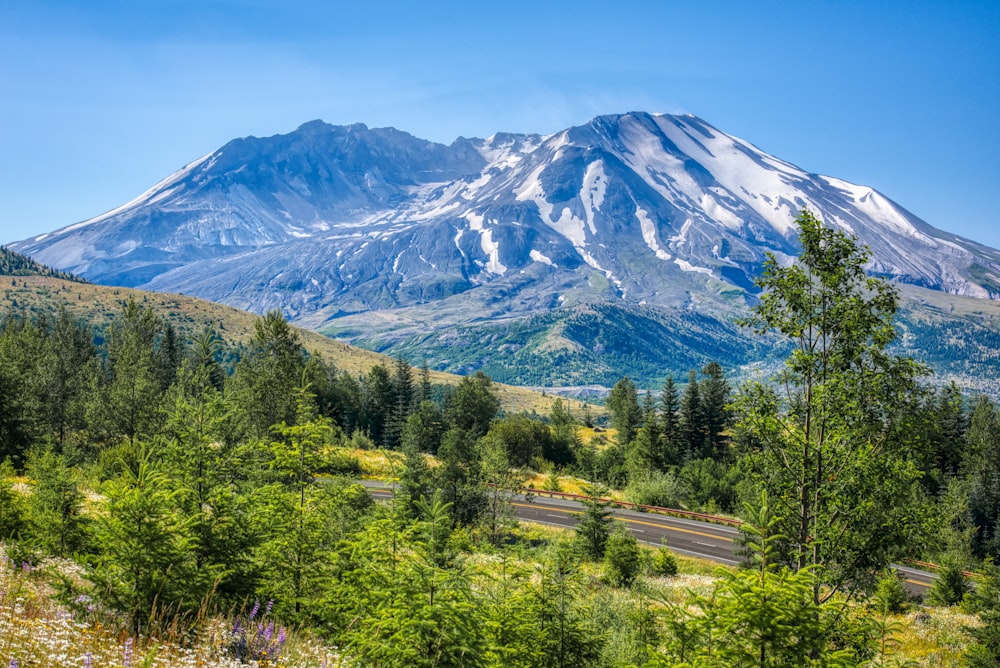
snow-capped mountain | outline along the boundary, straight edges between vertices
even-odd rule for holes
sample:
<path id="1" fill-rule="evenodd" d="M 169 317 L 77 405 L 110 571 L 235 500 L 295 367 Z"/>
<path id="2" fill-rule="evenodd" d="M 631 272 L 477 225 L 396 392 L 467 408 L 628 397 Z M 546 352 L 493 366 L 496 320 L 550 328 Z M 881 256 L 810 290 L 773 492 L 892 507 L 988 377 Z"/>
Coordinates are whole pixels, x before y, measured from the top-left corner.
<path id="1" fill-rule="evenodd" d="M 12 245 L 12 249 L 96 282 L 181 292 L 260 312 L 278 307 L 296 321 L 318 328 L 334 325 L 359 337 L 373 335 L 393 337 L 543 313 L 557 307 L 609 303 L 631 308 L 723 309 L 748 293 L 767 251 L 788 259 L 797 252 L 793 218 L 806 207 L 828 224 L 849 231 L 872 250 L 871 270 L 899 281 L 958 295 L 1000 298 L 1000 252 L 929 226 L 870 187 L 808 173 L 694 117 L 632 113 L 603 117 L 549 136 L 497 134 L 487 139 L 459 139 L 449 146 L 423 141 L 398 130 L 308 123 L 286 136 L 238 139 L 181 169 L 134 200 L 104 215 Z"/>

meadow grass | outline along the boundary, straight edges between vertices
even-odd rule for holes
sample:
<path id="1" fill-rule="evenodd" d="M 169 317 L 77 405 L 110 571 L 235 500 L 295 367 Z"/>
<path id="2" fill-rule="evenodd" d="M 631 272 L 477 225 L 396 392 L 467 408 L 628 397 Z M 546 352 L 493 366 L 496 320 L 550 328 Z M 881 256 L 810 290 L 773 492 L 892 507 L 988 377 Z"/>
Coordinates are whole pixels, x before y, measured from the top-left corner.
<path id="1" fill-rule="evenodd" d="M 36 568 L 11 563 L 0 548 L 0 666 L 26 668 L 332 668 L 342 666 L 337 654 L 308 634 L 283 629 L 261 615 L 236 614 L 229 618 L 200 615 L 194 630 L 174 619 L 157 620 L 151 626 L 155 632 L 136 637 L 131 634 L 123 618 L 100 612 L 86 600 L 78 600 L 76 615 L 58 601 L 48 582 L 56 571 L 65 576 L 78 577 L 80 568 L 65 560 L 50 560 Z"/>

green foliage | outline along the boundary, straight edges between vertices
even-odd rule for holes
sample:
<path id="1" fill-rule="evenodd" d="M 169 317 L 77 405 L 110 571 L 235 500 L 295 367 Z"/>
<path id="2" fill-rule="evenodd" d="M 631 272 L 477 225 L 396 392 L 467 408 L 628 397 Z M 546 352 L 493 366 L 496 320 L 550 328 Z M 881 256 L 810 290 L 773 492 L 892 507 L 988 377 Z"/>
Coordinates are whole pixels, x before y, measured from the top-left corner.
<path id="1" fill-rule="evenodd" d="M 643 562 L 643 555 L 635 536 L 620 524 L 608 537 L 603 560 L 604 572 L 608 582 L 617 587 L 628 587 L 632 585 L 642 570 Z"/>
<path id="2" fill-rule="evenodd" d="M 517 519 L 512 502 L 514 495 L 518 493 L 528 477 L 517 469 L 512 469 L 507 454 L 507 448 L 503 443 L 487 435 L 478 442 L 481 473 L 482 480 L 485 485 L 486 506 L 482 515 L 482 522 L 490 542 L 494 545 L 499 545 L 505 533 L 517 524 Z"/>
<path id="3" fill-rule="evenodd" d="M 249 351 L 238 363 L 231 383 L 233 396 L 241 411 L 246 415 L 251 433 L 258 438 L 265 438 L 273 425 L 283 422 L 290 423 L 294 421 L 296 409 L 296 391 L 304 382 L 303 373 L 306 367 L 305 353 L 299 342 L 298 334 L 290 327 L 279 311 L 269 311 L 262 319 L 254 321 L 255 332 L 249 346 Z"/>
<path id="4" fill-rule="evenodd" d="M 1000 418 L 993 403 L 985 397 L 980 397 L 976 402 L 967 436 L 967 453 L 965 466 L 969 480 L 969 510 L 970 520 L 975 532 L 972 542 L 973 553 L 980 557 L 990 556 L 996 561 L 1000 561 Z"/>
<path id="5" fill-rule="evenodd" d="M 4 246 L 0 246 L 0 276 L 40 276 L 51 277 L 74 282 L 86 283 L 85 280 L 70 273 L 57 270 L 41 264 L 29 257 L 10 250 Z"/>
<path id="6" fill-rule="evenodd" d="M 879 578 L 874 595 L 871 600 L 871 604 L 876 611 L 891 614 L 902 614 L 908 609 L 909 596 L 902 579 L 897 571 L 893 569 L 886 569 Z"/>
<path id="7" fill-rule="evenodd" d="M 591 560 L 600 561 L 604 556 L 607 544 L 611 531 L 613 520 L 608 502 L 604 501 L 600 498 L 601 488 L 592 486 L 584 490 L 588 497 L 582 501 L 585 509 L 575 529 L 577 540 L 584 555 Z"/>
<path id="8" fill-rule="evenodd" d="M 211 588 L 211 574 L 194 571 L 190 522 L 178 512 L 176 506 L 177 493 L 171 490 L 166 473 L 158 468 L 148 453 L 138 463 L 137 467 L 125 466 L 121 476 L 106 485 L 107 506 L 105 515 L 100 516 L 97 530 L 98 564 L 89 576 L 94 583 L 93 594 L 111 608 L 126 613 L 137 630 L 149 624 L 158 613 L 174 610 L 187 611 L 195 609 Z"/>
<path id="9" fill-rule="evenodd" d="M 803 665 L 826 666 L 854 666 L 859 664 L 853 651 L 836 647 L 835 638 L 845 634 L 839 607 L 815 602 L 813 592 L 818 583 L 810 566 L 796 572 L 787 567 L 775 568 L 773 560 L 783 536 L 775 532 L 782 519 L 773 515 L 766 492 L 756 507 L 748 510 L 754 517 L 754 521 L 743 524 L 749 536 L 753 563 L 756 567 L 736 572 L 720 571 L 718 583 L 709 596 L 692 595 L 683 607 L 667 603 L 668 614 L 674 617 L 668 625 L 672 632 L 663 652 L 653 652 L 651 666 L 741 666 L 778 667 Z"/>
<path id="10" fill-rule="evenodd" d="M 447 398 L 445 404 L 445 416 L 448 424 L 455 428 L 465 430 L 473 440 L 486 434 L 491 423 L 500 410 L 500 401 L 493 392 L 491 379 L 482 372 L 478 370 L 474 375 L 463 378 Z"/>
<path id="11" fill-rule="evenodd" d="M 666 546 L 662 546 L 653 553 L 651 566 L 653 575 L 671 577 L 677 575 L 678 569 L 676 558 L 673 553 Z"/>
<path id="12" fill-rule="evenodd" d="M 166 387 L 160 369 L 161 357 L 166 351 L 161 345 L 164 322 L 151 308 L 140 305 L 133 297 L 123 304 L 119 315 L 112 323 L 107 335 L 107 357 L 104 365 L 94 377 L 91 402 L 88 407 L 88 418 L 103 431 L 108 439 L 124 438 L 134 443 L 139 436 L 149 436 L 156 430 L 161 396 Z"/>
<path id="13" fill-rule="evenodd" d="M 787 541 L 783 557 L 796 569 L 823 567 L 815 574 L 832 588 L 813 587 L 817 603 L 841 588 L 867 583 L 912 542 L 917 523 L 909 505 L 913 483 L 918 474 L 906 456 L 911 433 L 905 422 L 907 407 L 919 394 L 914 381 L 919 370 L 911 360 L 898 358 L 886 352 L 895 335 L 896 292 L 886 280 L 865 276 L 869 252 L 859 249 L 852 237 L 824 226 L 806 210 L 797 217 L 802 254 L 796 263 L 786 267 L 770 256 L 758 284 L 764 291 L 748 325 L 759 332 L 776 331 L 790 338 L 795 346 L 776 385 L 747 384 L 736 402 L 743 459 L 760 487 L 768 490 L 782 510 Z"/>
<path id="14" fill-rule="evenodd" d="M 88 543 L 88 521 L 82 514 L 83 494 L 78 490 L 77 476 L 66 460 L 49 449 L 35 449 L 29 455 L 26 472 L 34 482 L 34 487 L 26 502 L 27 536 L 32 544 L 44 553 L 62 557 L 69 557 L 83 549 Z"/>
<path id="15" fill-rule="evenodd" d="M 442 412 L 435 403 L 425 400 L 420 403 L 419 408 L 408 416 L 401 434 L 401 446 L 404 451 L 410 448 L 420 452 L 436 453 L 438 447 L 446 430 Z"/>
<path id="16" fill-rule="evenodd" d="M 969 589 L 966 579 L 961 569 L 951 561 L 945 561 L 937 572 L 933 583 L 925 596 L 925 600 L 929 605 L 942 606 L 949 606 L 959 604 Z"/>
<path id="17" fill-rule="evenodd" d="M 626 377 L 621 379 L 614 385 L 607 399 L 607 407 L 611 414 L 611 423 L 613 428 L 617 430 L 619 444 L 623 447 L 632 441 L 642 420 L 642 415 L 638 404 L 637 393 L 635 385 L 631 380 Z"/>
<path id="18" fill-rule="evenodd" d="M 11 460 L 7 459 L 0 462 L 0 540 L 7 540 L 17 536 L 23 527 L 24 519 L 24 509 L 21 495 L 14 491 L 13 486 L 15 473 Z"/>
<path id="19" fill-rule="evenodd" d="M 522 414 L 516 414 L 494 420 L 489 429 L 487 437 L 500 443 L 504 446 L 511 465 L 518 467 L 526 467 L 532 465 L 536 459 L 541 458 L 546 450 L 552 451 L 552 439 L 549 428 L 545 425 Z"/>
<path id="20" fill-rule="evenodd" d="M 683 484 L 673 472 L 647 471 L 633 477 L 625 491 L 626 500 L 636 504 L 672 508 L 684 507 L 684 501 L 686 497 L 686 490 Z"/>

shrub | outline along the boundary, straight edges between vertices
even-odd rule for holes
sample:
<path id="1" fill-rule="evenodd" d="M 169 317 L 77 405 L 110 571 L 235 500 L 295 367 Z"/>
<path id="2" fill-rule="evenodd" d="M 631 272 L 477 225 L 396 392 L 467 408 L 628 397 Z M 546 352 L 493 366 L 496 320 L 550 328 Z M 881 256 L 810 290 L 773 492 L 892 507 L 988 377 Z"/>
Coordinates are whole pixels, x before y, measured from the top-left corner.
<path id="1" fill-rule="evenodd" d="M 678 573 L 678 565 L 674 554 L 665 545 L 654 552 L 652 563 L 652 571 L 654 575 L 672 577 Z"/>
<path id="2" fill-rule="evenodd" d="M 887 569 L 879 578 L 876 589 L 871 601 L 871 605 L 880 612 L 892 614 L 900 614 L 906 611 L 908 604 L 908 594 L 898 573 L 893 569 Z"/>
<path id="3" fill-rule="evenodd" d="M 628 500 L 636 504 L 674 508 L 682 506 L 685 495 L 684 486 L 672 472 L 647 471 L 631 481 L 625 491 L 625 495 Z"/>
<path id="4" fill-rule="evenodd" d="M 642 554 L 636 537 L 619 525 L 608 539 L 604 557 L 604 567 L 605 575 L 609 583 L 621 587 L 628 587 L 634 582 L 642 567 Z"/>

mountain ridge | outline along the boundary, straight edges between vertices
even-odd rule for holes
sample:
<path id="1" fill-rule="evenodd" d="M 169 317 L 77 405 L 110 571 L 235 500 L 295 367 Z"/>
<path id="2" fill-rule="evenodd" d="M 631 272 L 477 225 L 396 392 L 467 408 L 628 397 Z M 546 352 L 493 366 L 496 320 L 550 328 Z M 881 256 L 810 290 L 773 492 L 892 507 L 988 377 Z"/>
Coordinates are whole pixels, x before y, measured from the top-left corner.
<path id="1" fill-rule="evenodd" d="M 573 318 L 576 310 L 606 303 L 624 310 L 659 309 L 678 322 L 686 310 L 724 322 L 754 301 L 754 280 L 768 252 L 787 263 L 798 253 L 792 220 L 806 207 L 831 225 L 852 233 L 872 251 L 871 271 L 897 281 L 953 294 L 1000 298 L 1000 251 L 932 227 L 870 187 L 809 173 L 695 117 L 634 113 L 599 116 L 588 123 L 548 135 L 497 133 L 486 139 L 457 138 L 451 145 L 433 143 L 395 129 L 307 122 L 284 136 L 240 138 L 189 164 L 131 202 L 96 218 L 12 245 L 15 249 L 98 282 L 191 294 L 260 313 L 277 307 L 296 322 L 387 350 L 412 348 L 413 341 L 437 334 L 442 341 L 463 328 L 488 328 L 554 312 Z"/>

